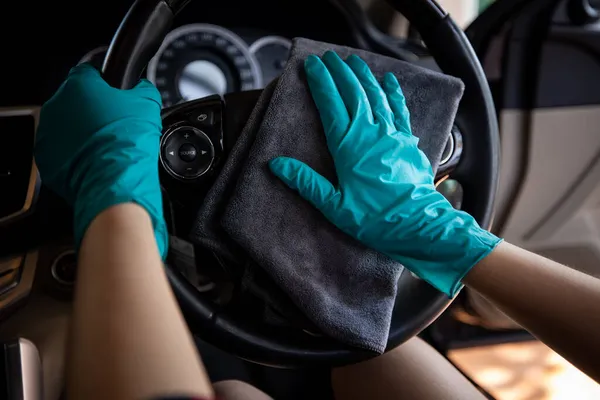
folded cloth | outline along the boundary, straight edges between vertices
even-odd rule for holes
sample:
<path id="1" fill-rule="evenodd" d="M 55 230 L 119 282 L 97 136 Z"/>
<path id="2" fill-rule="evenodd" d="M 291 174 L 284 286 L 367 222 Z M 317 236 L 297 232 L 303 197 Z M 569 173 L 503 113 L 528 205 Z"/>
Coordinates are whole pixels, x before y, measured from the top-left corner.
<path id="1" fill-rule="evenodd" d="M 278 156 L 288 156 L 302 161 L 333 182 L 337 182 L 333 162 L 327 148 L 319 116 L 310 94 L 304 75 L 303 62 L 309 54 L 321 55 L 328 50 L 336 51 L 342 58 L 354 53 L 365 60 L 379 80 L 385 72 L 392 72 L 397 76 L 406 98 L 414 134 L 421 139 L 419 146 L 429 158 L 435 171 L 451 128 L 464 87 L 459 80 L 390 58 L 359 50 L 303 39 L 296 39 L 284 73 L 280 77 L 247 158 L 229 159 L 226 164 L 237 164 L 246 159 L 221 221 L 224 231 L 236 242 L 263 268 L 315 325 L 325 333 L 345 343 L 379 353 L 385 351 L 396 294 L 397 282 L 403 267 L 385 256 L 367 248 L 332 225 L 320 213 L 271 174 L 267 162 Z"/>
<path id="2" fill-rule="evenodd" d="M 255 106 L 219 175 L 205 197 L 190 234 L 190 239 L 195 243 L 213 252 L 230 273 L 240 278 L 242 302 L 248 295 L 261 300 L 264 304 L 261 314 L 261 321 L 275 326 L 290 326 L 298 328 L 317 334 L 318 330 L 310 320 L 308 320 L 282 289 L 275 284 L 266 273 L 245 253 L 243 249 L 226 234 L 220 223 L 227 201 L 235 188 L 235 183 L 244 165 L 278 81 L 274 80 L 266 86 L 259 97 Z"/>
<path id="3" fill-rule="evenodd" d="M 222 228 L 220 222 L 223 212 L 234 189 L 236 180 L 245 164 L 248 154 L 253 143 L 267 108 L 270 102 L 278 80 L 274 80 L 265 87 L 258 100 L 230 154 L 219 175 L 206 195 L 200 208 L 190 234 L 190 240 L 212 251 L 227 263 L 233 263 L 237 266 L 243 268 L 247 265 L 247 256 L 236 242 L 232 241 Z"/>

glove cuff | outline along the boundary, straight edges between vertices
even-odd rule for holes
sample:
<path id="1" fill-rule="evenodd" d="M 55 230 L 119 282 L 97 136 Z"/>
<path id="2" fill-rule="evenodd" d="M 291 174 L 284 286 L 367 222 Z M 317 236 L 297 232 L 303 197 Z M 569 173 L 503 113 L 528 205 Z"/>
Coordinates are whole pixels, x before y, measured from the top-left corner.
<path id="1" fill-rule="evenodd" d="M 474 240 L 479 242 L 479 244 L 475 244 L 469 251 L 468 256 L 464 258 L 464 263 L 455 266 L 454 270 L 458 271 L 451 283 L 447 288 L 441 288 L 442 291 L 452 298 L 455 297 L 464 285 L 462 281 L 466 275 L 470 272 L 472 268 L 491 253 L 504 239 L 497 237 L 491 233 L 477 226 L 480 231 L 475 235 L 473 236 Z"/>
<path id="2" fill-rule="evenodd" d="M 445 254 L 440 255 L 438 259 L 444 261 L 428 262 L 425 263 L 429 265 L 420 265 L 418 270 L 423 274 L 416 274 L 442 292 L 452 298 L 456 296 L 463 286 L 462 280 L 469 273 L 471 269 L 492 252 L 492 251 L 504 240 L 481 228 L 472 217 L 464 214 L 468 216 L 462 229 L 457 229 L 452 235 L 454 244 L 449 244 L 449 251 Z M 463 239 L 461 245 L 457 245 L 457 236 Z M 452 245 L 456 247 L 452 251 Z"/>
<path id="3" fill-rule="evenodd" d="M 163 216 L 162 197 L 157 173 L 150 173 L 132 178 L 131 173 L 123 179 L 123 176 L 110 184 L 103 184 L 96 182 L 88 184 L 86 190 L 80 192 L 75 202 L 74 207 L 75 216 L 74 221 L 74 232 L 76 249 L 79 249 L 82 240 L 91 222 L 103 211 L 118 204 L 131 203 L 138 204 L 146 210 L 150 216 L 159 253 L 164 261 L 167 254 L 169 237 L 167 227 Z M 126 186 L 120 182 L 138 182 L 134 187 Z M 91 189 L 92 187 L 105 189 L 100 191 Z M 141 172 L 148 169 L 140 168 Z"/>

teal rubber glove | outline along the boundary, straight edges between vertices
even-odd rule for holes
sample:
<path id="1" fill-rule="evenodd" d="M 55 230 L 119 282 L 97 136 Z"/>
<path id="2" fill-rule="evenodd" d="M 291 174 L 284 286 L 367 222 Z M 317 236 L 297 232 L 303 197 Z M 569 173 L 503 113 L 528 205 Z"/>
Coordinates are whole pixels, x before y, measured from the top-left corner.
<path id="1" fill-rule="evenodd" d="M 396 260 L 418 276 L 452 298 L 462 286 L 461 280 L 476 263 L 490 253 L 501 240 L 478 226 L 477 222 L 467 213 L 455 210 L 447 200 L 435 189 L 432 168 L 424 153 L 417 147 L 418 138 L 411 134 L 410 117 L 402 90 L 393 74 L 385 74 L 382 88 L 364 61 L 356 56 L 350 56 L 345 62 L 332 52 L 327 52 L 321 59 L 312 55 L 304 62 L 308 83 L 322 120 L 328 146 L 334 161 L 339 182 L 337 187 L 300 161 L 282 156 L 269 162 L 272 172 L 317 208 L 335 225 L 364 244 Z"/>
<path id="2" fill-rule="evenodd" d="M 151 218 L 159 251 L 164 260 L 168 247 L 168 233 L 163 215 L 162 200 L 158 172 L 159 145 L 162 127 L 161 116 L 161 99 L 158 91 L 149 81 L 143 80 L 132 90 L 119 90 L 108 85 L 97 70 L 90 65 L 82 64 L 72 69 L 68 77 L 55 94 L 41 109 L 40 120 L 36 135 L 35 158 L 43 183 L 66 200 L 74 209 L 74 232 L 77 249 L 88 226 L 99 213 L 112 206 L 123 203 L 134 202 L 146 209 Z"/>

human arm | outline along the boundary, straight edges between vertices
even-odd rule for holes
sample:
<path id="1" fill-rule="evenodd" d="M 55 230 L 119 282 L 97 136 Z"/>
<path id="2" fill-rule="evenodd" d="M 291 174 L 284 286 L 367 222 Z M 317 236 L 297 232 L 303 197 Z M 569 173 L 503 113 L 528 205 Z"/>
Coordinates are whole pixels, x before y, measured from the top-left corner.
<path id="1" fill-rule="evenodd" d="M 433 171 L 410 128 L 410 117 L 403 94 L 395 77 L 388 73 L 379 84 L 363 61 L 352 55 L 344 61 L 329 51 L 322 58 L 310 56 L 305 65 L 306 75 L 313 98 L 321 116 L 327 143 L 336 167 L 339 182 L 335 185 L 298 160 L 280 157 L 269 162 L 273 173 L 322 212 L 329 221 L 354 238 L 399 262 L 418 276 L 452 298 L 465 282 L 495 302 L 499 302 L 505 312 L 595 377 L 599 374 L 588 367 L 598 358 L 589 356 L 585 349 L 594 347 L 595 336 L 583 332 L 586 326 L 595 321 L 593 309 L 600 310 L 596 280 L 509 245 L 503 245 L 501 239 L 481 228 L 471 216 L 453 208 L 445 198 L 435 190 Z M 554 308 L 562 295 L 570 298 L 557 308 L 563 312 L 555 312 Z M 555 336 L 554 330 L 565 335 L 565 339 Z"/>
<path id="2" fill-rule="evenodd" d="M 483 295 L 507 315 L 594 379 L 600 382 L 600 343 L 597 339 L 600 335 L 600 280 L 510 244 L 502 242 L 492 253 L 477 264 L 463 279 L 465 285 Z"/>
<path id="3" fill-rule="evenodd" d="M 162 261 L 167 251 L 168 235 L 163 215 L 158 170 L 159 143 L 161 132 L 160 95 L 152 83 L 143 80 L 131 90 L 121 90 L 110 87 L 92 66 L 81 65 L 74 68 L 56 93 L 42 108 L 36 139 L 35 156 L 43 183 L 64 198 L 74 209 L 75 244 L 79 251 L 78 278 L 76 285 L 75 312 L 69 347 L 68 384 L 71 398 L 139 398 L 146 395 L 168 395 L 179 386 L 178 394 L 210 396 L 211 390 L 199 359 L 162 269 Z"/>
<path id="4" fill-rule="evenodd" d="M 69 399 L 157 399 L 161 396 L 183 395 L 212 399 L 212 388 L 197 353 L 195 345 L 168 283 L 157 247 L 151 221 L 146 210 L 132 202 L 111 207 L 95 218 L 86 232 L 79 253 L 78 274 L 71 331 L 68 388 Z"/>

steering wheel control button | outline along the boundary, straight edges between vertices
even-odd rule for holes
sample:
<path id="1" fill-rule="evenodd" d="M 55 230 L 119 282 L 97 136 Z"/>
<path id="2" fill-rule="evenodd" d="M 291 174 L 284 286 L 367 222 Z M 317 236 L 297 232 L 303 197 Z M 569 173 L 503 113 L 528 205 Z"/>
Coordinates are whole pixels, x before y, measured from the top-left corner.
<path id="1" fill-rule="evenodd" d="M 206 173 L 212 165 L 215 158 L 215 150 L 213 144 L 208 136 L 201 130 L 191 126 L 180 126 L 165 133 L 161 141 L 161 148 L 160 159 L 163 166 L 168 173 L 175 178 L 181 180 L 192 180 L 200 177 Z"/>
<path id="2" fill-rule="evenodd" d="M 190 143 L 184 143 L 179 149 L 179 157 L 185 162 L 193 162 L 195 159 L 198 153 L 194 145 Z"/>
<path id="3" fill-rule="evenodd" d="M 203 109 L 198 112 L 196 112 L 190 115 L 190 122 L 195 125 L 200 125 L 205 127 L 214 125 L 215 116 L 215 112 L 211 109 Z"/>

